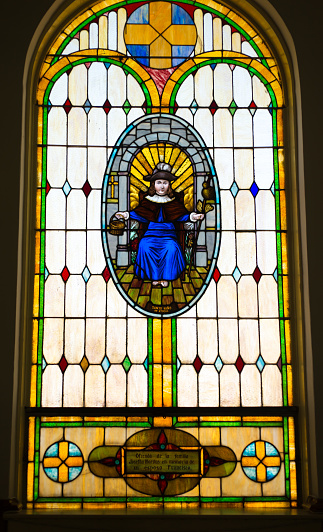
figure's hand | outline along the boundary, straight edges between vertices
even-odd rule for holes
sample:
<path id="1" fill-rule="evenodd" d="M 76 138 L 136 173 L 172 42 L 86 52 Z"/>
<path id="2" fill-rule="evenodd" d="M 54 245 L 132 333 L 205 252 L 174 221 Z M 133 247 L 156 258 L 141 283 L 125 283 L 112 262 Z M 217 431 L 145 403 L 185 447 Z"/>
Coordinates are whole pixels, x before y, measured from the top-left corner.
<path id="1" fill-rule="evenodd" d="M 119 219 L 123 219 L 127 220 L 129 217 L 129 212 L 125 211 L 126 212 L 117 212 L 115 215 L 116 218 Z"/>
<path id="2" fill-rule="evenodd" d="M 203 220 L 205 215 L 202 213 L 191 213 L 190 217 L 192 221 L 194 221 Z"/>

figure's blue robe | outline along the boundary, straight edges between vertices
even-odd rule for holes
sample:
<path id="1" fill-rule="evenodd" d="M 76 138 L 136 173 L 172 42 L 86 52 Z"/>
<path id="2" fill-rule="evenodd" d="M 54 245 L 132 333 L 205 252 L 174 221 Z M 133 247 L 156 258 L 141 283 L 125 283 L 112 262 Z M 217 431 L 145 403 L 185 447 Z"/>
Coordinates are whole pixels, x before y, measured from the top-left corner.
<path id="1" fill-rule="evenodd" d="M 149 223 L 148 228 L 144 235 L 140 241 L 135 266 L 135 273 L 141 279 L 148 279 L 153 281 L 162 280 L 172 281 L 178 278 L 184 270 L 186 265 L 183 251 L 178 241 L 174 224 L 171 222 L 164 222 L 162 209 L 160 209 L 156 222 L 150 221 L 133 211 L 130 211 L 130 218 L 139 222 L 145 223 Z M 189 220 L 189 214 L 184 214 L 176 219 L 176 222 L 185 222 Z"/>

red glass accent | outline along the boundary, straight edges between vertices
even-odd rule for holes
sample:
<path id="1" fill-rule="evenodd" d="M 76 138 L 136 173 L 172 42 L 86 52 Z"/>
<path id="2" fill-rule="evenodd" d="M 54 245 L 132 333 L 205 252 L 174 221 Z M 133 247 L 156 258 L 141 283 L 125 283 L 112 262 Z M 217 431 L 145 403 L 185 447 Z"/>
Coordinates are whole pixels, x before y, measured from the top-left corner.
<path id="1" fill-rule="evenodd" d="M 262 275 L 261 271 L 259 270 L 258 266 L 254 269 L 253 276 L 255 280 L 258 283 L 259 282 Z"/>
<path id="2" fill-rule="evenodd" d="M 167 481 L 163 479 L 163 480 L 162 479 L 158 480 L 158 483 L 157 483 L 160 490 L 162 494 L 163 495 L 167 486 Z"/>
<path id="3" fill-rule="evenodd" d="M 282 370 L 282 359 L 280 356 L 277 362 L 277 365 L 280 371 Z"/>
<path id="4" fill-rule="evenodd" d="M 213 100 L 209 107 L 209 109 L 212 114 L 213 115 L 214 115 L 216 111 L 218 108 L 218 107 L 215 101 Z"/>
<path id="5" fill-rule="evenodd" d="M 201 369 L 203 364 L 201 360 L 198 355 L 197 355 L 193 363 L 193 366 L 198 374 Z"/>
<path id="6" fill-rule="evenodd" d="M 86 197 L 90 196 L 89 195 L 92 190 L 92 188 L 88 181 L 86 181 L 83 186 L 82 189 Z"/>
<path id="7" fill-rule="evenodd" d="M 87 69 L 89 69 L 92 63 L 90 62 L 86 62 L 85 65 Z"/>
<path id="8" fill-rule="evenodd" d="M 61 369 L 62 373 L 64 373 L 68 365 L 68 363 L 64 355 L 63 355 L 58 365 L 59 365 L 60 369 Z"/>
<path id="9" fill-rule="evenodd" d="M 146 113 L 147 109 L 147 105 L 146 100 L 145 100 L 142 106 L 143 111 Z"/>
<path id="10" fill-rule="evenodd" d="M 217 283 L 221 275 L 217 267 L 214 272 L 213 277 L 216 283 Z"/>
<path id="11" fill-rule="evenodd" d="M 177 112 L 178 106 L 177 102 L 175 100 L 174 105 L 174 114 Z"/>
<path id="12" fill-rule="evenodd" d="M 102 274 L 103 278 L 107 283 L 111 275 L 109 270 L 107 267 L 103 270 Z"/>
<path id="13" fill-rule="evenodd" d="M 163 445 L 162 444 L 166 445 L 167 443 L 167 439 L 165 434 L 163 430 L 159 433 L 158 440 L 157 440 L 159 445 Z"/>
<path id="14" fill-rule="evenodd" d="M 51 188 L 49 183 L 47 180 L 46 185 L 46 190 L 45 188 L 46 192 L 46 196 L 47 195 Z"/>
<path id="15" fill-rule="evenodd" d="M 72 105 L 69 99 L 67 99 L 63 106 L 64 109 L 67 114 L 69 113 L 72 107 Z"/>
<path id="16" fill-rule="evenodd" d="M 218 466 L 223 464 L 227 461 L 218 457 L 211 457 L 210 460 L 210 466 Z"/>
<path id="17" fill-rule="evenodd" d="M 239 355 L 236 361 L 235 365 L 239 373 L 241 373 L 242 370 L 244 366 L 245 365 L 243 360 L 240 355 Z"/>
<path id="18" fill-rule="evenodd" d="M 257 108 L 257 107 L 254 101 L 252 101 L 249 106 L 249 108 Z"/>
<path id="19" fill-rule="evenodd" d="M 108 98 L 104 103 L 103 108 L 106 114 L 108 114 L 111 109 L 111 105 L 109 101 L 108 102 Z"/>
<path id="20" fill-rule="evenodd" d="M 99 463 L 104 464 L 102 465 L 110 466 L 110 467 L 115 465 L 115 458 L 107 457 L 99 461 Z"/>
<path id="21" fill-rule="evenodd" d="M 68 282 L 67 281 L 70 275 L 69 271 L 66 266 L 65 266 L 61 273 L 62 279 L 63 277 L 64 282 Z"/>

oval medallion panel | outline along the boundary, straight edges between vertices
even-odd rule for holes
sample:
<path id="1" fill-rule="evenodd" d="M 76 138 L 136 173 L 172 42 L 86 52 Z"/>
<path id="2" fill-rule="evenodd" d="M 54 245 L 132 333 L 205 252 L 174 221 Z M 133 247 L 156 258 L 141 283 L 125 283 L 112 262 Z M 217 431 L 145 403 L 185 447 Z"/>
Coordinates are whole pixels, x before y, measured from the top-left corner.
<path id="1" fill-rule="evenodd" d="M 220 238 L 220 208 L 218 183 L 213 162 L 203 140 L 193 127 L 180 118 L 165 114 L 156 114 L 135 120 L 119 138 L 109 160 L 103 184 L 102 203 L 102 234 L 104 251 L 109 272 L 119 292 L 138 311 L 149 316 L 168 317 L 177 316 L 192 307 L 203 294 L 211 280 L 219 250 Z"/>

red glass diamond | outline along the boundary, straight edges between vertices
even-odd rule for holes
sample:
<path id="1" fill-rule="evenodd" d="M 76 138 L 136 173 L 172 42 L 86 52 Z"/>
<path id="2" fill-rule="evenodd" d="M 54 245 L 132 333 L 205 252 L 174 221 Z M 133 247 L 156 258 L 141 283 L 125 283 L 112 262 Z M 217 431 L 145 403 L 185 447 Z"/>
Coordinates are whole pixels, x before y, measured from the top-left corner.
<path id="1" fill-rule="evenodd" d="M 214 272 L 213 277 L 216 283 L 217 283 L 221 275 L 217 267 Z"/>
<path id="2" fill-rule="evenodd" d="M 64 373 L 68 365 L 68 363 L 64 355 L 63 355 L 58 365 L 59 365 L 60 369 L 61 369 L 62 373 Z"/>
<path id="3" fill-rule="evenodd" d="M 146 100 L 145 100 L 142 106 L 143 111 L 146 113 L 147 111 L 147 105 Z"/>
<path id="4" fill-rule="evenodd" d="M 282 359 L 280 356 L 277 362 L 277 365 L 280 371 L 282 370 Z"/>
<path id="5" fill-rule="evenodd" d="M 64 282 L 68 282 L 67 281 L 70 275 L 69 271 L 66 266 L 65 266 L 61 273 L 62 279 L 63 277 Z"/>
<path id="6" fill-rule="evenodd" d="M 103 277 L 106 282 L 108 282 L 109 279 L 111 275 L 110 276 L 110 272 L 108 268 L 107 267 L 103 270 L 102 275 Z"/>
<path id="7" fill-rule="evenodd" d="M 203 364 L 198 355 L 197 355 L 193 363 L 193 366 L 198 374 L 201 369 Z"/>
<path id="8" fill-rule="evenodd" d="M 240 355 L 239 355 L 236 361 L 235 365 L 239 373 L 241 373 L 242 370 L 244 366 L 245 365 L 243 360 Z"/>
<path id="9" fill-rule="evenodd" d="M 86 62 L 85 65 L 87 69 L 89 69 L 92 63 L 90 62 Z"/>
<path id="10" fill-rule="evenodd" d="M 157 483 L 160 490 L 162 494 L 163 495 L 167 486 L 168 483 L 167 482 L 165 479 L 159 479 Z"/>
<path id="11" fill-rule="evenodd" d="M 212 114 L 213 115 L 214 115 L 216 111 L 218 108 L 218 107 L 215 101 L 213 100 L 209 107 L 209 109 Z"/>
<path id="12" fill-rule="evenodd" d="M 111 109 L 111 105 L 109 101 L 108 102 L 108 98 L 104 103 L 103 108 L 106 114 L 108 114 Z"/>
<path id="13" fill-rule="evenodd" d="M 51 188 L 49 183 L 47 180 L 46 185 L 46 190 L 45 188 L 46 192 L 46 196 L 47 195 Z"/>
<path id="14" fill-rule="evenodd" d="M 256 282 L 258 283 L 262 275 L 261 271 L 259 270 L 258 266 L 254 269 L 253 276 Z"/>
<path id="15" fill-rule="evenodd" d="M 161 445 L 166 445 L 167 443 L 167 439 L 165 434 L 163 430 L 159 433 L 158 440 L 157 440 L 160 446 Z"/>
<path id="16" fill-rule="evenodd" d="M 90 196 L 89 195 L 92 190 L 92 188 L 88 181 L 86 181 L 83 186 L 82 189 L 86 197 Z"/>
<path id="17" fill-rule="evenodd" d="M 69 113 L 72 107 L 72 105 L 69 99 L 67 99 L 63 106 L 64 109 L 67 114 Z"/>
<path id="18" fill-rule="evenodd" d="M 249 106 L 249 108 L 254 108 L 252 109 L 256 108 L 257 108 L 257 107 L 254 101 L 252 101 Z"/>
<path id="19" fill-rule="evenodd" d="M 178 109 L 178 105 L 176 101 L 174 103 L 174 113 L 175 115 Z"/>

